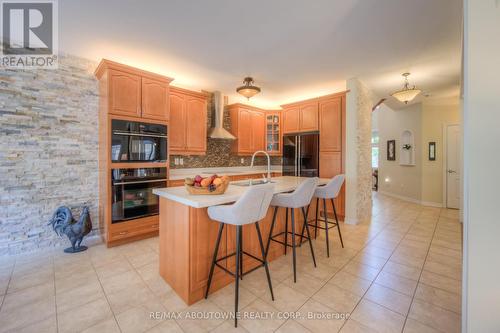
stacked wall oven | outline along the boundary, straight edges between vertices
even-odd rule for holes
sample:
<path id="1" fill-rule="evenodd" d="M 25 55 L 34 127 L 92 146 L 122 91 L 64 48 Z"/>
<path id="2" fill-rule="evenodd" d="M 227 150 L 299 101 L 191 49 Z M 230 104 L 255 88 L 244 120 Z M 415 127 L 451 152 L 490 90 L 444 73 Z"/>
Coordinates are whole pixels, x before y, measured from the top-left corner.
<path id="1" fill-rule="evenodd" d="M 112 202 L 112 223 L 117 223 L 159 214 L 159 206 L 158 197 L 152 193 L 153 188 L 167 187 L 167 167 L 130 168 L 113 169 L 111 174 Z M 114 119 L 112 120 L 111 158 L 112 163 L 137 163 L 166 162 L 168 158 L 168 130 L 166 125 L 146 123 Z"/>

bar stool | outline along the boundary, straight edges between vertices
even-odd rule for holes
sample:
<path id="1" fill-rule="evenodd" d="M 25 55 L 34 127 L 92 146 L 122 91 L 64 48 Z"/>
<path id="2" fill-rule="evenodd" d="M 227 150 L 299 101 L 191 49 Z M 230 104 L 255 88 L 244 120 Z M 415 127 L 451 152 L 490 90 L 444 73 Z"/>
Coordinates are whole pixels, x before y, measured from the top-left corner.
<path id="1" fill-rule="evenodd" d="M 338 195 L 343 184 L 345 179 L 345 175 L 341 174 L 332 178 L 326 185 L 317 187 L 314 194 L 316 198 L 316 208 L 315 223 L 308 224 L 315 228 L 315 239 L 317 235 L 317 228 L 325 230 L 327 253 L 327 257 L 329 257 L 329 233 L 328 235 L 329 225 L 337 227 L 339 236 L 341 242 L 342 248 L 344 247 L 339 223 L 337 216 L 334 200 Z M 332 204 L 335 220 L 335 222 L 331 221 L 328 221 L 328 217 L 326 205 L 326 201 L 330 199 Z M 323 212 L 324 220 L 318 219 L 319 199 L 322 199 L 323 203 Z M 324 227 L 318 226 L 318 221 L 325 222 Z"/>
<path id="2" fill-rule="evenodd" d="M 295 217 L 294 210 L 300 208 L 304 219 L 304 223 L 302 231 L 307 230 L 307 236 L 314 265 L 316 268 L 316 263 L 310 234 L 307 221 L 307 214 L 304 208 L 309 205 L 311 201 L 318 182 L 318 178 L 308 178 L 301 183 L 292 193 L 282 193 L 274 195 L 271 205 L 275 207 L 268 240 L 266 248 L 266 258 L 269 251 L 270 242 L 273 241 L 284 245 L 285 255 L 286 253 L 287 247 L 292 247 L 293 257 L 293 266 L 294 282 L 296 282 L 296 237 L 301 236 L 295 232 Z M 286 210 L 285 227 L 285 231 L 273 235 L 273 231 L 276 219 L 277 212 L 279 207 L 284 207 Z M 288 214 L 290 210 L 291 216 L 291 232 L 288 231 Z M 282 235 L 284 235 L 284 242 L 274 238 Z M 288 244 L 288 234 L 292 235 L 291 245 Z"/>
<path id="3" fill-rule="evenodd" d="M 265 217 L 274 193 L 274 184 L 265 184 L 252 186 L 233 204 L 208 207 L 208 214 L 211 219 L 220 222 L 218 233 L 211 266 L 209 274 L 205 298 L 207 298 L 211 284 L 215 266 L 223 270 L 235 278 L 235 327 L 237 327 L 238 301 L 239 295 L 239 277 L 256 269 L 243 273 L 242 268 L 242 255 L 245 254 L 262 263 L 259 267 L 264 266 L 272 299 L 274 301 L 271 279 L 265 254 L 263 242 L 258 221 L 262 220 Z M 255 223 L 257 233 L 262 256 L 262 260 L 242 250 L 242 226 L 248 224 Z M 224 226 L 227 224 L 236 226 L 236 251 L 233 253 L 221 258 L 217 258 L 220 243 Z M 236 267 L 234 273 L 219 264 L 219 261 L 225 260 L 236 255 Z"/>

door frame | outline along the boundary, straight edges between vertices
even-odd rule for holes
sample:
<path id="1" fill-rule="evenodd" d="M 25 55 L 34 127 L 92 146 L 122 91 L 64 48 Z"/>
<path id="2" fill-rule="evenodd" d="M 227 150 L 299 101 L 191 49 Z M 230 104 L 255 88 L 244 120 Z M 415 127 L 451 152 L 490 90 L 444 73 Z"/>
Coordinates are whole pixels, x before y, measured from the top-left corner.
<path id="1" fill-rule="evenodd" d="M 444 122 L 442 125 L 442 138 L 443 138 L 442 142 L 443 150 L 442 148 L 443 161 L 442 165 L 443 183 L 443 201 L 442 208 L 448 208 L 447 196 L 448 192 L 447 185 L 447 172 L 448 168 L 447 141 L 448 127 L 453 126 L 458 126 L 462 137 L 462 128 L 460 123 L 452 122 Z M 462 142 L 460 142 L 460 146 L 458 147 L 458 151 L 460 155 L 459 157 L 460 177 L 460 183 L 462 184 L 463 175 L 461 166 L 462 160 Z M 460 213 L 462 211 L 463 195 L 461 195 L 460 198 L 459 209 Z M 458 189 L 462 192 L 462 188 Z"/>

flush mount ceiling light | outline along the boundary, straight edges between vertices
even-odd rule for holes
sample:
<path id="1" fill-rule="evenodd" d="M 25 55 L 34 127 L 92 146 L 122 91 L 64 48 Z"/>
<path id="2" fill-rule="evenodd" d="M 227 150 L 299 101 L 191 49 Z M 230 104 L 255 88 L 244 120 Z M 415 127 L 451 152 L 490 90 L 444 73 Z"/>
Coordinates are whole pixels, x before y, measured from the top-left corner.
<path id="1" fill-rule="evenodd" d="M 390 96 L 392 96 L 401 102 L 408 104 L 408 102 L 412 101 L 415 97 L 421 93 L 421 89 L 417 89 L 415 85 L 411 88 L 410 88 L 409 84 L 408 77 L 411 73 L 403 73 L 402 76 L 403 76 L 405 81 L 403 89 L 395 92 Z"/>
<path id="2" fill-rule="evenodd" d="M 259 93 L 260 93 L 261 89 L 258 87 L 253 85 L 254 82 L 252 77 L 245 77 L 243 81 L 244 85 L 237 88 L 236 91 L 248 99 Z"/>

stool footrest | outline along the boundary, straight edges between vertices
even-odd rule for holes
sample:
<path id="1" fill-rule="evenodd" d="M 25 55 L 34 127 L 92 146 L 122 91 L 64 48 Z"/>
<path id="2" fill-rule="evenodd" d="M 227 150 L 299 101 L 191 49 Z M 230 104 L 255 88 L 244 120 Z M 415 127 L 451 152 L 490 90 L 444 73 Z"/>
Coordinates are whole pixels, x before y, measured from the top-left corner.
<path id="1" fill-rule="evenodd" d="M 285 234 L 285 231 L 272 235 L 270 239 L 275 242 L 280 244 L 285 245 L 288 247 L 293 248 L 293 245 L 287 243 L 286 245 L 283 241 L 275 239 L 274 237 L 277 237 Z M 306 239 L 301 242 L 300 243 L 300 240 L 296 246 L 300 246 L 304 243 L 307 242 L 307 236 L 301 236 L 301 235 L 296 233 L 295 236 L 301 238 Z M 288 234 L 293 235 L 293 233 L 292 232 L 288 232 Z"/>
<path id="2" fill-rule="evenodd" d="M 236 255 L 236 252 L 234 252 L 230 254 L 220 258 L 216 259 L 215 264 L 215 265 L 223 270 L 227 273 L 234 277 L 236 277 L 235 273 L 230 271 L 226 268 L 220 265 L 219 262 L 225 260 L 226 260 Z M 255 260 L 260 262 L 261 264 L 247 271 L 242 273 L 242 276 L 246 276 L 245 275 L 250 273 L 259 268 L 264 266 L 265 261 L 264 260 L 253 255 L 245 251 L 242 251 L 243 254 L 248 256 Z"/>

